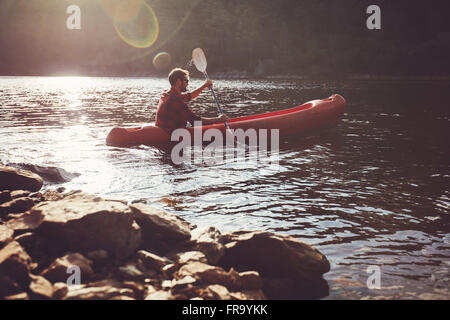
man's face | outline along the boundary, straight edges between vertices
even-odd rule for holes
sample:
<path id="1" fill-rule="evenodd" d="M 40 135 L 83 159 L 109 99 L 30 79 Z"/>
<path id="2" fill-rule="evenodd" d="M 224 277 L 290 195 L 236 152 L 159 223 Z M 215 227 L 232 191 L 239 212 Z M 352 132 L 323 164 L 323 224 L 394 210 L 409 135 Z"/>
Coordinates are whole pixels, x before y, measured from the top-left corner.
<path id="1" fill-rule="evenodd" d="M 185 77 L 181 82 L 180 88 L 181 90 L 181 92 L 183 92 L 187 91 L 187 87 L 189 82 L 189 77 Z"/>

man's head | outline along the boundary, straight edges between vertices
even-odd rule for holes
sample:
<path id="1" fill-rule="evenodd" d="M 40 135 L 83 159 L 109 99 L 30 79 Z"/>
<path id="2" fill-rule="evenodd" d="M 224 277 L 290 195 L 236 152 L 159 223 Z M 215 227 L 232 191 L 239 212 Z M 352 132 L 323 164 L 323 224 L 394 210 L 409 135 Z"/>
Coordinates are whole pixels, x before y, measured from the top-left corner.
<path id="1" fill-rule="evenodd" d="M 181 92 L 185 92 L 187 90 L 187 86 L 189 81 L 189 72 L 186 70 L 179 68 L 174 68 L 169 74 L 168 79 L 172 87 L 178 88 Z"/>

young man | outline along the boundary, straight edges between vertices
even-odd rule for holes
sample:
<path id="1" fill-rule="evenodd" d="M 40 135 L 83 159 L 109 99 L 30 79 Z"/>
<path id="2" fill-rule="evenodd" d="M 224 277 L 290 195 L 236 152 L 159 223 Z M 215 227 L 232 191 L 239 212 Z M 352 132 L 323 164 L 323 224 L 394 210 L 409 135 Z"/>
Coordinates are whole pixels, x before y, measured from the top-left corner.
<path id="1" fill-rule="evenodd" d="M 164 92 L 160 99 L 156 115 L 156 121 L 155 125 L 164 129 L 170 134 L 177 128 L 186 128 L 187 122 L 190 122 L 192 126 L 196 120 L 197 121 L 202 120 L 202 125 L 206 125 L 225 121 L 228 117 L 225 115 L 220 115 L 219 117 L 211 118 L 206 118 L 198 116 L 189 108 L 187 103 L 191 100 L 196 98 L 206 88 L 212 86 L 212 81 L 208 79 L 203 85 L 192 91 L 186 93 L 189 80 L 189 71 L 178 68 L 174 68 L 169 74 L 168 79 L 171 85 L 171 89 Z"/>

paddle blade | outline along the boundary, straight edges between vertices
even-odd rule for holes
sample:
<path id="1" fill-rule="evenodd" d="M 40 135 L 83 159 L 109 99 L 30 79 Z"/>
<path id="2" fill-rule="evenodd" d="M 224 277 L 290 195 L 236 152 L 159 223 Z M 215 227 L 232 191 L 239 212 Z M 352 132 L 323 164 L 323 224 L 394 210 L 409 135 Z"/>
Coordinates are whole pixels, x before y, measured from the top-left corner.
<path id="1" fill-rule="evenodd" d="M 203 73 L 207 72 L 206 71 L 207 63 L 206 58 L 202 49 L 200 48 L 195 48 L 192 53 L 192 57 L 194 64 L 199 71 Z"/>

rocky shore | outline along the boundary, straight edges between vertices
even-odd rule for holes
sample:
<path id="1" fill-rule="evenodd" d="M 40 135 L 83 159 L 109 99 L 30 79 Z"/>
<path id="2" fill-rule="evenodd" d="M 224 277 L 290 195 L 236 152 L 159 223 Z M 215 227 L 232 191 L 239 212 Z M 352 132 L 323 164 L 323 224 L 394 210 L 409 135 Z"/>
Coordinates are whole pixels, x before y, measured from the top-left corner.
<path id="1" fill-rule="evenodd" d="M 239 231 L 223 234 L 216 227 L 198 228 L 176 215 L 139 203 L 130 205 L 125 201 L 105 199 L 78 191 L 51 190 L 40 192 L 44 181 L 40 176 L 30 171 L 0 166 L 0 299 L 16 300 L 37 299 L 103 299 L 126 300 L 135 299 L 158 300 L 193 299 L 197 300 L 222 299 L 251 300 L 278 299 L 318 299 L 328 295 L 328 285 L 322 275 L 329 271 L 330 265 L 326 257 L 316 249 L 289 236 L 259 231 Z"/>

